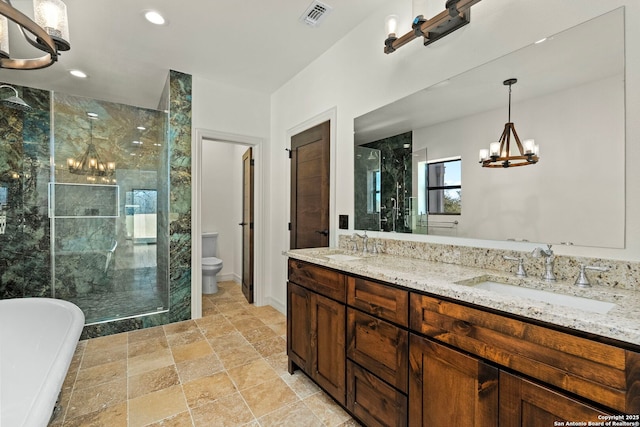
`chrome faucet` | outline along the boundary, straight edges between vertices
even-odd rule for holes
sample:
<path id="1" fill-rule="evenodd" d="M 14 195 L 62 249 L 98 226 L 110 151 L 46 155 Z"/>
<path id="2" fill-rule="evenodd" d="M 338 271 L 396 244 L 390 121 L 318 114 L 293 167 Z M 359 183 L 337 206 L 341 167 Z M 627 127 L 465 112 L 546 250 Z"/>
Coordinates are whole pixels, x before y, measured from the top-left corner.
<path id="1" fill-rule="evenodd" d="M 591 285 L 586 274 L 585 270 L 591 270 L 598 271 L 602 272 L 609 271 L 608 267 L 591 266 L 587 266 L 583 264 L 580 264 L 580 271 L 575 283 L 576 286 L 584 288 L 591 287 Z"/>
<path id="2" fill-rule="evenodd" d="M 363 254 L 367 254 L 368 252 L 368 237 L 365 230 L 363 235 L 357 234 L 359 233 L 355 233 L 354 232 L 353 237 L 355 241 L 355 238 L 362 238 L 363 240 L 363 248 L 362 252 Z"/>
<path id="3" fill-rule="evenodd" d="M 505 255 L 503 255 L 503 259 L 513 261 L 517 261 L 518 263 L 517 271 L 515 274 L 516 277 L 527 277 L 527 274 L 524 268 L 523 262 L 523 258 L 514 257 Z"/>
<path id="4" fill-rule="evenodd" d="M 542 279 L 548 282 L 555 282 L 556 280 L 553 270 L 555 258 L 555 256 L 551 248 L 553 245 L 547 245 L 547 250 L 540 247 L 535 248 L 532 252 L 532 256 L 536 258 L 541 257 L 541 256 L 545 258 L 545 272 Z"/>

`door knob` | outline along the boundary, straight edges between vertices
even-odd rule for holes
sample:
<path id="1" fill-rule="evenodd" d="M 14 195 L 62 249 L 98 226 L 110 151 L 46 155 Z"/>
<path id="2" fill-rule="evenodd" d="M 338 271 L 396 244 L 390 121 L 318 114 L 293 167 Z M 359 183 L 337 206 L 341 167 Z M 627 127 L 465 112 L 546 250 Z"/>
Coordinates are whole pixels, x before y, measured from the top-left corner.
<path id="1" fill-rule="evenodd" d="M 242 222 L 237 225 L 244 226 L 248 224 L 244 222 L 243 222 Z"/>
<path id="2" fill-rule="evenodd" d="M 329 234 L 329 230 L 316 230 L 316 233 L 326 236 L 330 235 Z"/>

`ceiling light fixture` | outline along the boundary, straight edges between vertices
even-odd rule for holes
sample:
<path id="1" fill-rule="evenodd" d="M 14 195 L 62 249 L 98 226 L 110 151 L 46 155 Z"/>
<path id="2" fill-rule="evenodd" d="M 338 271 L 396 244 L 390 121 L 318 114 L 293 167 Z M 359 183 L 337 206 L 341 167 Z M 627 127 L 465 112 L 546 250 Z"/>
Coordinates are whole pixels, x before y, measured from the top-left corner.
<path id="1" fill-rule="evenodd" d="M 88 75 L 84 72 L 82 70 L 74 69 L 72 70 L 69 71 L 69 72 L 72 76 L 83 79 L 88 77 Z"/>
<path id="2" fill-rule="evenodd" d="M 491 143 L 489 149 L 480 149 L 479 156 L 482 167 L 499 168 L 503 168 L 532 165 L 539 161 L 539 147 L 533 139 L 526 140 L 522 144 L 515 129 L 515 125 L 511 120 L 511 86 L 517 82 L 516 78 L 504 80 L 503 84 L 509 86 L 508 120 L 498 141 Z M 512 133 L 520 155 L 511 155 L 510 145 Z"/>
<path id="3" fill-rule="evenodd" d="M 147 20 L 148 21 L 153 24 L 158 25 L 164 25 L 166 22 L 165 18 L 158 12 L 156 11 L 146 11 L 144 15 Z"/>
<path id="4" fill-rule="evenodd" d="M 453 32 L 470 22 L 470 7 L 482 0 L 448 0 L 445 4 L 445 10 L 428 19 L 425 17 L 427 13 L 426 11 L 416 15 L 412 24 L 412 30 L 398 38 L 396 33 L 398 25 L 398 15 L 391 15 L 386 18 L 386 36 L 384 52 L 388 54 L 393 52 L 404 45 L 417 38 L 422 37 L 424 45 L 426 46 Z M 413 5 L 422 4 L 425 2 L 418 0 L 413 0 Z M 414 6 L 414 15 L 419 12 Z"/>
<path id="5" fill-rule="evenodd" d="M 16 69 L 21 70 L 46 68 L 56 62 L 61 51 L 66 51 L 70 49 L 68 24 L 66 6 L 61 0 L 33 0 L 34 14 L 34 21 L 11 5 L 11 0 L 0 0 L 0 68 Z M 8 24 L 9 20 L 16 24 L 29 44 L 46 53 L 42 57 L 29 59 L 21 59 L 11 58 L 9 51 L 9 43 Z M 31 33 L 33 38 L 26 34 Z"/>
<path id="6" fill-rule="evenodd" d="M 95 181 L 95 176 L 111 176 L 115 171 L 115 162 L 103 162 L 100 158 L 96 149 L 93 143 L 93 121 L 97 119 L 97 114 L 93 113 L 88 113 L 90 128 L 90 141 L 86 150 L 79 159 L 71 158 L 67 158 L 67 165 L 70 173 L 80 175 L 87 175 L 89 181 Z"/>

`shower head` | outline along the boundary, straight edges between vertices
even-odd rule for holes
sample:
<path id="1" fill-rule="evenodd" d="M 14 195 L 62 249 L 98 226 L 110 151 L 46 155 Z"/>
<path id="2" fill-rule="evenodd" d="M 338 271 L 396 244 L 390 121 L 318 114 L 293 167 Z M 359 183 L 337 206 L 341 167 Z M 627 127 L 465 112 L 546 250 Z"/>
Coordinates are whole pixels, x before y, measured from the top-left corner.
<path id="1" fill-rule="evenodd" d="M 28 105 L 25 101 L 20 98 L 17 91 L 13 86 L 7 85 L 0 85 L 0 89 L 5 88 L 9 88 L 14 91 L 15 95 L 0 99 L 0 105 L 4 105 L 4 106 L 22 111 L 29 111 L 33 108 Z"/>

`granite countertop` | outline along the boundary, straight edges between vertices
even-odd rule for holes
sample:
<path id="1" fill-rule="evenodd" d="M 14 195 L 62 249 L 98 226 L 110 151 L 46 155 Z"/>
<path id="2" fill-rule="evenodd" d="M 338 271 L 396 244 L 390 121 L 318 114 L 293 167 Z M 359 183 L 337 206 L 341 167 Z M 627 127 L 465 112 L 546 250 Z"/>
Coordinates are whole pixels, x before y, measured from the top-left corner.
<path id="1" fill-rule="evenodd" d="M 469 267 L 459 265 L 425 261 L 419 259 L 382 254 L 364 256 L 336 248 L 293 249 L 282 253 L 286 256 L 369 278 L 436 295 L 450 298 L 520 316 L 609 338 L 640 346 L 640 292 L 595 285 L 584 290 L 568 282 L 547 283 L 537 278 L 518 278 L 507 272 Z M 475 288 L 470 286 L 483 280 L 489 280 L 558 293 L 614 303 L 614 307 L 604 314 L 528 298 L 505 295 L 498 292 Z M 337 260 L 326 256 L 339 255 Z"/>

